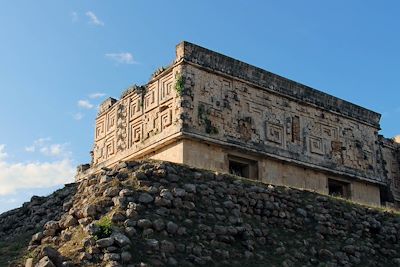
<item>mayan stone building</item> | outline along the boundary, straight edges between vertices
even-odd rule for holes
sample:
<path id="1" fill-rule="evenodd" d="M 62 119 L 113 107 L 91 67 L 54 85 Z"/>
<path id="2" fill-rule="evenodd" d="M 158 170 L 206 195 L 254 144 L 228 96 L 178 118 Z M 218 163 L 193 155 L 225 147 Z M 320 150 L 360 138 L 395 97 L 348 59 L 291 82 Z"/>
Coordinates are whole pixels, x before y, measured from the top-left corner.
<path id="1" fill-rule="evenodd" d="M 308 189 L 327 194 L 338 195 L 359 202 L 375 205 L 400 202 L 400 144 L 377 134 L 380 129 L 380 114 L 242 62 L 187 42 L 182 42 L 176 46 L 176 58 L 170 66 L 156 71 L 150 81 L 145 86 L 134 86 L 125 91 L 119 100 L 109 98 L 102 104 L 96 121 L 95 138 L 91 168 L 85 172 L 95 172 L 104 167 L 110 167 L 123 160 L 147 158 L 170 161 L 222 172 L 229 172 L 237 175 L 270 183 Z"/>

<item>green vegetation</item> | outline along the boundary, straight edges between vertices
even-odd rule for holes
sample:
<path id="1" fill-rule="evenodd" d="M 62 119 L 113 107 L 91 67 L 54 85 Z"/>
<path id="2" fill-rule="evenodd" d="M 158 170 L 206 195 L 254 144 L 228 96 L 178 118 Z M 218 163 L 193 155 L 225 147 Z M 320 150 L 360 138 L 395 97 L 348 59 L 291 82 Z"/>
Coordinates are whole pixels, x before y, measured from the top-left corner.
<path id="1" fill-rule="evenodd" d="M 100 228 L 99 229 L 95 236 L 98 239 L 105 238 L 110 236 L 112 232 L 112 222 L 110 218 L 106 216 L 104 217 L 102 217 L 95 225 Z"/>
<path id="2" fill-rule="evenodd" d="M 3 241 L 2 239 L 0 242 L 0 266 L 10 266 L 11 263 L 14 263 L 20 260 L 23 256 L 34 232 L 30 231 L 17 236 L 11 240 Z"/>
<path id="3" fill-rule="evenodd" d="M 145 92 L 145 86 L 140 86 L 135 84 L 129 87 L 125 90 L 122 93 L 120 97 L 120 99 L 121 99 L 130 94 L 134 92 L 136 92 L 138 94 L 144 94 Z"/>
<path id="4" fill-rule="evenodd" d="M 179 73 L 176 77 L 175 82 L 175 89 L 178 94 L 179 95 L 181 96 L 182 95 L 184 91 L 185 77 L 180 74 Z"/>
<path id="5" fill-rule="evenodd" d="M 163 66 L 157 69 L 152 73 L 151 78 L 155 78 L 156 77 L 170 67 L 171 66 Z"/>

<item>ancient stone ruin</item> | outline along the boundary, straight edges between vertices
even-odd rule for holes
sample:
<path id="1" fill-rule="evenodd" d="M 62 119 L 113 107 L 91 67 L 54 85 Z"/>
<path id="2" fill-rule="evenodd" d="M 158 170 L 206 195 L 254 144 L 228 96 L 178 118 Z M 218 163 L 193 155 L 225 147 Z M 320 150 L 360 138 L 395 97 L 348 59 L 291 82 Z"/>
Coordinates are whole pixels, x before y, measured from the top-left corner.
<path id="1" fill-rule="evenodd" d="M 124 160 L 141 159 L 156 159 L 186 164 L 190 166 L 222 172 L 226 172 L 268 183 L 303 188 L 321 193 L 335 195 L 370 205 L 400 205 L 400 144 L 379 135 L 381 115 L 377 113 L 314 89 L 245 63 L 187 42 L 182 42 L 176 46 L 176 58 L 170 66 L 157 70 L 145 86 L 134 86 L 125 91 L 119 100 L 109 98 L 102 104 L 96 121 L 95 140 L 90 169 L 82 168 L 77 176 L 78 180 L 105 167 L 110 167 Z"/>

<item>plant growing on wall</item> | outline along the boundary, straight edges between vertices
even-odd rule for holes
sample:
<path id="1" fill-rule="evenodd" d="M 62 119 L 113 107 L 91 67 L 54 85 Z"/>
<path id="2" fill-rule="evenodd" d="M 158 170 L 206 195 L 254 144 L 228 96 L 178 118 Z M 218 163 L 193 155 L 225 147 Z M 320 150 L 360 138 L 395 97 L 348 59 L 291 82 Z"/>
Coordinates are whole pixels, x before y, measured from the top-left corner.
<path id="1" fill-rule="evenodd" d="M 177 74 L 175 80 L 175 89 L 179 96 L 180 94 L 180 97 L 183 93 L 185 88 L 184 89 L 185 83 L 185 77 L 180 74 Z"/>
<path id="2" fill-rule="evenodd" d="M 122 93 L 120 97 L 120 99 L 121 99 L 130 94 L 133 92 L 136 92 L 137 94 L 144 93 L 145 91 L 145 86 L 139 86 L 135 84 L 129 87 L 125 90 Z"/>
<path id="3" fill-rule="evenodd" d="M 155 78 L 156 77 L 170 67 L 171 66 L 163 66 L 154 71 L 152 75 L 151 74 L 151 78 Z"/>

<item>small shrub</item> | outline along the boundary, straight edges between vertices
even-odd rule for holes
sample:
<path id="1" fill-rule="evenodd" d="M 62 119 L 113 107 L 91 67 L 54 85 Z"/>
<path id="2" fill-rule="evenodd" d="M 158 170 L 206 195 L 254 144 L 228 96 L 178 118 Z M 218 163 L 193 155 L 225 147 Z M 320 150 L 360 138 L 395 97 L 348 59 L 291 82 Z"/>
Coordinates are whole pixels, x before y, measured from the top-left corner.
<path id="1" fill-rule="evenodd" d="M 110 218 L 106 216 L 104 217 L 102 217 L 95 225 L 100 228 L 99 229 L 96 233 L 95 236 L 97 239 L 105 238 L 110 236 L 112 232 L 112 222 Z"/>
<path id="2" fill-rule="evenodd" d="M 125 90 L 122 93 L 120 97 L 120 99 L 121 99 L 130 94 L 133 92 L 136 92 L 138 94 L 143 94 L 145 91 L 145 86 L 140 86 L 135 84 L 129 87 Z"/>
<path id="3" fill-rule="evenodd" d="M 156 77 L 170 67 L 168 66 L 163 66 L 159 68 L 155 71 L 153 73 L 151 76 L 151 78 L 155 78 Z"/>
<path id="4" fill-rule="evenodd" d="M 179 73 L 176 77 L 175 84 L 175 89 L 179 96 L 180 94 L 180 97 L 183 93 L 184 89 L 185 78 L 180 74 Z"/>

